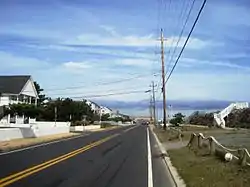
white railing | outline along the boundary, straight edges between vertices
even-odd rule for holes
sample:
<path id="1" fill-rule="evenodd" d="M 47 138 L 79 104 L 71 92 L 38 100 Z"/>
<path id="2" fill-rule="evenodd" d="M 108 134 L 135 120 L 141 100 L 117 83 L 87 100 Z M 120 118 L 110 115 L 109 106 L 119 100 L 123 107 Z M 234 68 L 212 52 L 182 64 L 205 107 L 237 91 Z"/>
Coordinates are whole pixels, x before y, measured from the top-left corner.
<path id="1" fill-rule="evenodd" d="M 248 108 L 249 106 L 248 102 L 242 102 L 240 103 L 232 103 L 227 107 L 224 109 L 219 113 L 218 114 L 214 114 L 214 118 L 216 123 L 217 123 L 217 125 L 223 128 L 225 128 L 225 122 L 224 118 L 230 114 L 234 109 L 241 109 Z"/>

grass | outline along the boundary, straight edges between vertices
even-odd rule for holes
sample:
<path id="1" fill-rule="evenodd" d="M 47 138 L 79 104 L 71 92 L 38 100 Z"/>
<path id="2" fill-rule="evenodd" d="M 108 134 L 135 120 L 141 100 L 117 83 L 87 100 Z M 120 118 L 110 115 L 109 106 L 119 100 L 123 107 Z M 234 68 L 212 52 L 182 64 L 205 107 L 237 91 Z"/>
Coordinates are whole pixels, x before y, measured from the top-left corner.
<path id="1" fill-rule="evenodd" d="M 80 134 L 76 133 L 64 133 L 62 134 L 50 135 L 41 137 L 33 138 L 14 139 L 13 140 L 5 141 L 1 141 L 0 144 L 0 152 L 3 151 L 7 151 L 20 148 L 25 147 L 36 144 L 48 142 L 61 139 L 70 137 L 75 136 Z"/>
<path id="2" fill-rule="evenodd" d="M 191 135 L 193 132 L 198 134 L 199 133 L 203 133 L 205 137 L 206 136 L 214 136 L 216 139 L 218 136 L 219 140 L 223 140 L 233 137 L 236 139 L 244 134 L 249 134 L 250 136 L 250 131 L 248 130 L 228 130 L 217 128 L 211 128 L 192 126 L 180 126 L 182 127 L 177 127 L 182 130 L 181 131 L 183 135 L 182 138 L 183 141 L 187 141 L 189 140 Z M 155 128 L 154 131 L 158 136 L 161 142 L 168 142 L 179 141 L 178 134 L 178 132 L 174 130 L 167 130 L 165 131 L 162 129 Z M 249 146 L 250 144 L 250 139 L 249 141 Z"/>
<path id="3" fill-rule="evenodd" d="M 173 164 L 177 169 L 178 172 L 186 183 L 188 187 L 245 187 L 250 186 L 250 167 L 242 167 L 235 163 L 227 163 L 213 156 L 208 155 L 206 151 L 202 150 L 197 151 L 189 150 L 186 146 L 185 148 L 170 150 L 168 152 L 170 157 Z"/>
<path id="4" fill-rule="evenodd" d="M 119 125 L 115 125 L 108 123 L 101 123 L 101 128 L 109 128 L 118 126 Z"/>

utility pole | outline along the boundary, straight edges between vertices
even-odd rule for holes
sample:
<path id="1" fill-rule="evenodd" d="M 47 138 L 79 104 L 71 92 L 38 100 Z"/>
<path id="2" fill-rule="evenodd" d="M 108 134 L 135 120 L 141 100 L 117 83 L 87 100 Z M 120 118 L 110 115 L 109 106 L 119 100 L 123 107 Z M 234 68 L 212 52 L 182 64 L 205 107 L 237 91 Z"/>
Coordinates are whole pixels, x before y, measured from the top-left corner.
<path id="1" fill-rule="evenodd" d="M 161 53 L 162 69 L 162 85 L 163 101 L 163 129 L 166 130 L 166 123 L 167 119 L 165 118 L 167 118 L 166 113 L 166 99 L 165 84 L 165 70 L 164 55 L 164 44 L 163 29 L 161 29 L 161 39 L 160 37 L 161 45 Z"/>
<path id="2" fill-rule="evenodd" d="M 154 122 L 153 120 L 155 127 L 156 125 L 156 108 L 155 93 L 155 87 L 158 85 L 154 84 L 154 81 L 152 81 L 152 86 L 151 84 L 152 90 L 152 98 L 153 102 L 152 100 L 153 105 L 152 109 L 153 107 L 153 116 Z"/>
<path id="3" fill-rule="evenodd" d="M 57 106 L 55 106 L 54 109 L 54 114 L 55 116 L 54 117 L 55 125 L 56 127 L 57 115 Z"/>
<path id="4" fill-rule="evenodd" d="M 152 107 L 152 101 L 153 103 L 151 94 L 150 92 L 150 101 L 149 106 L 150 118 L 150 122 L 154 121 L 153 120 L 153 116 Z"/>

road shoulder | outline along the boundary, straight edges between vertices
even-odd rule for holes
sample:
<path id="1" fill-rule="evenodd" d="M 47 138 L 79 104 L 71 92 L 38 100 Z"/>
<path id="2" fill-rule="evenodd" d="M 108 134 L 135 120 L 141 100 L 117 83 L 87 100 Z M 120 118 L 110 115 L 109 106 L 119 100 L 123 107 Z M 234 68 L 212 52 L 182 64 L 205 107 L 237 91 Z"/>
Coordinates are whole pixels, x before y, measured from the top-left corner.
<path id="1" fill-rule="evenodd" d="M 157 136 L 154 132 L 152 128 L 154 127 L 150 127 L 150 129 L 154 138 L 155 141 L 158 146 L 159 152 L 161 153 L 161 157 L 163 158 L 164 163 L 168 170 L 168 174 L 169 174 L 173 181 L 174 185 L 172 183 L 172 186 L 183 187 L 187 186 L 186 185 L 184 181 L 180 176 L 177 171 L 177 170 L 173 165 L 171 161 L 169 156 L 168 155 L 167 151 L 163 146 L 159 140 Z"/>
<path id="2" fill-rule="evenodd" d="M 49 144 L 56 143 L 60 141 L 63 141 L 81 136 L 83 136 L 83 134 L 81 133 L 62 133 L 64 134 L 59 134 L 46 136 L 34 138 L 12 139 L 14 140 L 5 141 L 1 141 L 0 144 L 0 154 L 21 149 L 25 149 L 31 148 L 37 146 L 41 146 Z"/>

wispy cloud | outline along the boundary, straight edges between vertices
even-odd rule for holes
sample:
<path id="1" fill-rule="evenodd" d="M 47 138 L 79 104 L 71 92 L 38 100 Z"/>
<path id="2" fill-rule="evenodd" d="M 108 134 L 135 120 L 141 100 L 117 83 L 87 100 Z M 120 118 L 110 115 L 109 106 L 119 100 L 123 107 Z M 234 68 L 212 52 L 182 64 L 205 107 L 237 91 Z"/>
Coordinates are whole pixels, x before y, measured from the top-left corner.
<path id="1" fill-rule="evenodd" d="M 23 68 L 33 69 L 44 68 L 48 67 L 49 63 L 45 61 L 34 58 L 19 56 L 13 55 L 13 54 L 2 51 L 0 51 L 0 58 L 1 66 L 0 71 L 7 70 L 5 69 L 10 69 L 15 70 L 12 68 L 18 68 L 25 69 Z"/>
<path id="2" fill-rule="evenodd" d="M 127 59 L 121 59 L 116 61 L 116 64 L 121 65 L 130 66 L 143 68 L 142 67 L 146 68 L 145 67 L 147 68 L 152 66 L 154 62 L 154 61 L 143 59 L 137 59 L 133 58 L 129 59 L 129 58 Z"/>
<path id="3" fill-rule="evenodd" d="M 110 34 L 106 35 L 102 35 L 97 33 L 86 33 L 79 35 L 74 39 L 73 40 L 71 39 L 64 42 L 64 44 L 89 45 L 111 46 L 131 46 L 154 47 L 159 45 L 159 42 L 157 37 L 153 34 L 152 33 L 147 35 L 142 36 L 134 35 L 122 35 L 118 33 L 114 27 L 102 25 L 101 28 L 102 28 Z M 204 48 L 208 46 L 211 46 L 218 45 L 218 43 L 210 41 L 202 40 L 198 38 L 192 37 L 194 38 L 191 38 L 187 46 L 187 48 L 194 49 L 199 49 Z M 172 46 L 177 44 L 179 37 L 175 36 L 172 36 L 167 38 L 165 42 L 165 46 L 168 47 L 172 47 Z M 182 47 L 186 39 L 186 36 L 184 36 L 180 39 L 178 47 Z"/>
<path id="4" fill-rule="evenodd" d="M 67 63 L 63 63 L 63 66 L 67 68 L 69 68 L 75 70 L 79 70 L 88 69 L 92 67 L 89 63 L 83 62 L 65 62 Z"/>
<path id="5" fill-rule="evenodd" d="M 246 71 L 250 71 L 250 67 L 241 65 L 239 64 L 228 61 L 220 61 L 206 60 L 190 58 L 182 58 L 181 61 L 181 65 L 184 65 L 186 67 L 194 67 L 200 65 L 208 65 L 205 67 L 210 68 L 208 67 L 218 66 L 224 68 L 238 69 Z"/>

